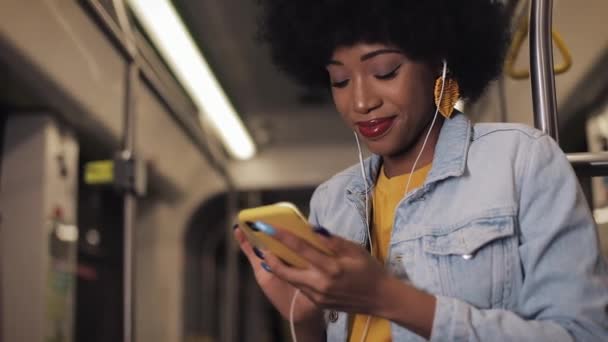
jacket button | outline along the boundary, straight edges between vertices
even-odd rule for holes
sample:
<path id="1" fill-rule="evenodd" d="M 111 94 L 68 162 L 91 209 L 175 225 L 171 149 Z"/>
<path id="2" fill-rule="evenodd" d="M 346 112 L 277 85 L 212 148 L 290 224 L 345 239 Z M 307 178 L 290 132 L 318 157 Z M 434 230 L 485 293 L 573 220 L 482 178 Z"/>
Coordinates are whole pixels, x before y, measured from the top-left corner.
<path id="1" fill-rule="evenodd" d="M 337 311 L 331 310 L 328 317 L 330 322 L 333 323 L 337 322 L 339 315 Z"/>

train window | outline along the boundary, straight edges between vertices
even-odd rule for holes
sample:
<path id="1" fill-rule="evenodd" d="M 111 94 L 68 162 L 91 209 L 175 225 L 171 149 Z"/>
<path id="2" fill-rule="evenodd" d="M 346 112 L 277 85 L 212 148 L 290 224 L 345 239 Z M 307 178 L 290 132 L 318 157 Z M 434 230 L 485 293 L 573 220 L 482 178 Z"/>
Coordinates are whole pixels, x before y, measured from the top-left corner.
<path id="1" fill-rule="evenodd" d="M 111 187 L 85 185 L 81 171 L 79 186 L 78 226 L 80 239 L 78 244 L 77 295 L 75 313 L 75 340 L 96 342 L 111 341 L 120 341 L 122 337 L 122 320 L 116 317 L 122 317 L 122 281 L 123 277 L 122 256 L 122 242 L 123 212 L 121 196 Z M 85 162 L 90 160 L 85 156 L 81 156 L 80 167 L 82 171 Z"/>
<path id="2" fill-rule="evenodd" d="M 225 313 L 226 305 L 220 305 L 230 290 L 226 280 L 228 269 L 226 254 L 226 230 L 230 225 L 226 208 L 227 199 L 225 195 L 219 195 L 205 202 L 191 218 L 184 241 L 186 256 L 184 270 L 184 299 L 184 327 L 185 341 L 218 340 L 225 340 L 227 333 L 232 334 L 232 340 L 245 341 L 283 341 L 287 339 L 285 323 L 264 296 L 255 281 L 248 262 L 243 254 L 239 254 L 237 269 L 239 286 L 234 289 L 234 297 L 238 302 L 238 311 Z M 239 194 L 238 207 L 243 208 L 285 201 L 295 203 L 306 216 L 309 210 L 308 204 L 314 188 L 298 188 L 300 189 L 243 192 Z M 232 317 L 227 323 L 222 317 Z M 231 331 L 226 332 L 228 325 Z"/>

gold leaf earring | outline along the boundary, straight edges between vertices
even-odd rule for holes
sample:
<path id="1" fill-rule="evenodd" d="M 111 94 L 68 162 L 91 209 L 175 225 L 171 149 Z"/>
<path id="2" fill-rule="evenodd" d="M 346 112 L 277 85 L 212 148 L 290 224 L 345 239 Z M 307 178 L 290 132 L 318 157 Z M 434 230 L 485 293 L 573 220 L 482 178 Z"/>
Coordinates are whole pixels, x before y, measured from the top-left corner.
<path id="1" fill-rule="evenodd" d="M 441 76 L 436 79 L 435 83 L 434 92 L 435 103 L 438 108 L 440 113 L 448 120 L 453 113 L 454 107 L 460 96 L 459 87 L 458 83 L 455 79 L 446 76 L 445 84 L 443 88 L 443 95 L 441 94 L 442 90 L 442 78 Z"/>

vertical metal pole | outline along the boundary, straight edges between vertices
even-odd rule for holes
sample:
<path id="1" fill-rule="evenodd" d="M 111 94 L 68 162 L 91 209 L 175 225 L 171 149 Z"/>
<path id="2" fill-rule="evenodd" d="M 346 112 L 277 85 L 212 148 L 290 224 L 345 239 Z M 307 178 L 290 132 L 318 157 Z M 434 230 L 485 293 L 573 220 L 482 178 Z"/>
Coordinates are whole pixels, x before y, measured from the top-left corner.
<path id="1" fill-rule="evenodd" d="M 123 213 L 123 232 L 124 236 L 123 257 L 123 291 L 124 295 L 123 302 L 123 333 L 123 342 L 134 342 L 134 315 L 133 313 L 134 301 L 133 291 L 134 287 L 134 227 L 136 207 L 136 199 L 134 191 L 130 189 L 124 192 Z M 122 149 L 122 158 L 126 160 L 132 159 L 134 155 L 135 145 L 135 100 L 136 86 L 138 81 L 139 69 L 134 61 L 130 61 L 128 66 L 126 88 L 127 88 L 125 102 L 125 114 L 124 137 Z"/>
<path id="2" fill-rule="evenodd" d="M 558 123 L 556 99 L 553 56 L 552 43 L 552 0 L 531 0 L 530 27 L 530 61 L 532 88 L 532 93 L 535 127 L 546 133 L 558 141 Z"/>
<path id="3" fill-rule="evenodd" d="M 123 316 L 123 342 L 133 342 L 135 338 L 134 312 L 135 302 L 133 293 L 135 288 L 134 279 L 134 251 L 135 247 L 134 240 L 134 229 L 136 210 L 136 199 L 134 174 L 131 170 L 126 177 L 133 177 L 125 181 L 128 188 L 124 190 L 123 201 Z M 135 133 L 136 114 L 135 107 L 136 87 L 139 81 L 139 67 L 135 61 L 137 50 L 126 6 L 124 0 L 113 0 L 113 6 L 116 12 L 123 36 L 123 40 L 126 46 L 128 62 L 126 80 L 126 84 L 124 134 L 120 158 L 122 162 L 135 162 Z"/>

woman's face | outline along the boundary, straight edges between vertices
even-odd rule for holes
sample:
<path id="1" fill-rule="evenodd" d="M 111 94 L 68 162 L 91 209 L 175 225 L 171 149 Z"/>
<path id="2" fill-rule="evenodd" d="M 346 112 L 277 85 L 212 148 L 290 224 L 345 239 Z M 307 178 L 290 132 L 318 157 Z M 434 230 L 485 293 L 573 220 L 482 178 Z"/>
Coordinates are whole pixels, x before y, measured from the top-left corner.
<path id="1" fill-rule="evenodd" d="M 327 66 L 331 82 L 333 98 L 337 109 L 348 126 L 356 130 L 371 152 L 387 157 L 395 157 L 405 154 L 418 140 L 423 130 L 430 122 L 434 111 L 433 96 L 434 81 L 437 76 L 428 64 L 410 60 L 400 51 L 392 46 L 381 44 L 357 44 L 352 46 L 336 48 Z"/>

